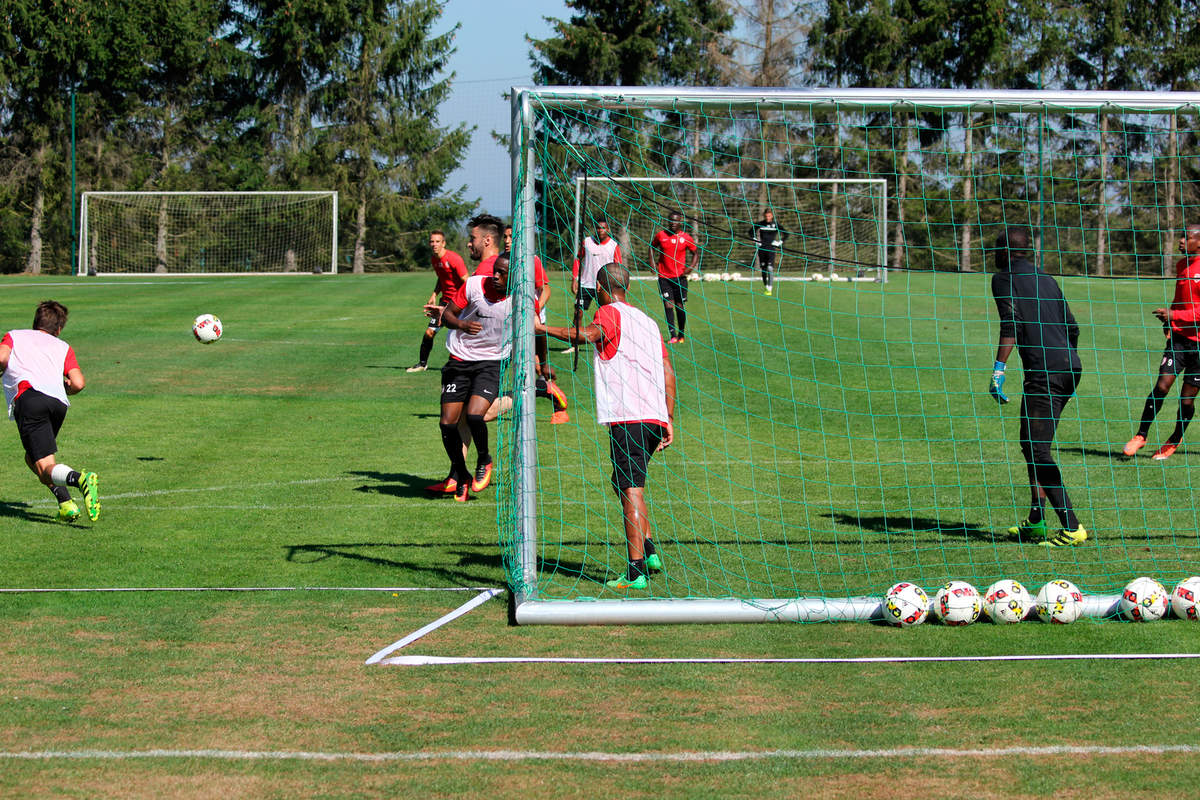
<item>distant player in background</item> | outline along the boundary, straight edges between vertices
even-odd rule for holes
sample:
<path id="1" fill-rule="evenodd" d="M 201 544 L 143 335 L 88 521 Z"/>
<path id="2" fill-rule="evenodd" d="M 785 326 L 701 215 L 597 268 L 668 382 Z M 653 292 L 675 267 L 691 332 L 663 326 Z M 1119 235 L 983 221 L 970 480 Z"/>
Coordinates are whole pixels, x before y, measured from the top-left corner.
<path id="1" fill-rule="evenodd" d="M 57 438 L 70 404 L 68 397 L 85 389 L 85 380 L 72 347 L 59 338 L 68 317 L 68 308 L 55 301 L 44 301 L 37 306 L 32 329 L 8 331 L 0 341 L 0 375 L 10 419 L 15 420 L 24 450 L 26 463 L 59 502 L 58 519 L 71 523 L 80 517 L 80 512 L 67 487 L 74 486 L 80 490 L 89 519 L 97 521 L 100 511 L 96 472 L 78 471 L 56 461 Z"/>
<path id="2" fill-rule="evenodd" d="M 1150 427 L 1177 377 L 1183 372 L 1184 378 L 1175 428 L 1167 440 L 1151 457 L 1156 460 L 1165 460 L 1175 453 L 1194 414 L 1195 399 L 1200 390 L 1200 224 L 1188 225 L 1178 247 L 1185 255 L 1176 263 L 1176 288 L 1170 308 L 1157 308 L 1152 312 L 1163 324 L 1166 342 L 1159 368 L 1159 377 L 1146 401 L 1136 434 L 1123 448 L 1124 455 L 1132 457 L 1146 444 Z"/>
<path id="3" fill-rule="evenodd" d="M 492 265 L 498 256 L 503 239 L 503 222 L 498 218 L 489 214 L 482 214 L 470 219 L 467 224 L 468 238 L 468 254 L 477 265 L 470 275 L 475 276 L 487 276 L 491 274 Z"/>
<path id="4" fill-rule="evenodd" d="M 767 296 L 771 296 L 773 291 L 774 272 L 777 256 L 781 251 L 786 236 L 779 228 L 775 221 L 772 210 L 765 210 L 762 219 L 751 227 L 751 238 L 756 242 L 756 254 L 764 285 L 764 291 Z"/>
<path id="5" fill-rule="evenodd" d="M 548 360 L 548 343 L 545 333 L 537 333 L 535 337 L 535 349 L 536 371 L 538 375 L 536 388 L 537 396 L 551 398 L 553 408 L 550 424 L 561 424 L 569 422 L 568 403 L 566 396 L 556 384 L 554 372 Z M 552 290 L 540 258 L 535 253 L 534 260 L 534 286 L 538 319 L 544 324 L 547 318 L 546 311 Z M 511 253 L 513 230 L 512 225 L 506 225 L 504 231 L 505 252 Z"/>
<path id="6" fill-rule="evenodd" d="M 686 317 L 685 306 L 687 299 L 687 276 L 697 268 L 699 260 L 699 250 L 693 238 L 683 230 L 684 218 L 680 212 L 674 210 L 669 216 L 670 232 L 661 230 L 656 233 L 650 245 L 650 262 L 655 265 L 658 275 L 659 290 L 663 300 L 669 335 L 668 344 L 682 343 L 685 338 Z M 687 263 L 687 253 L 691 252 L 691 263 Z"/>
<path id="7" fill-rule="evenodd" d="M 1087 532 L 1077 518 L 1051 450 L 1058 423 L 1079 382 L 1083 368 L 1077 351 L 1079 328 L 1057 282 L 1052 277 L 1038 270 L 1030 259 L 1032 238 L 1027 227 L 1012 227 L 996 238 L 998 272 L 993 275 L 991 286 L 1000 321 L 1000 334 L 988 393 L 1000 404 L 1009 402 L 1003 390 L 1007 361 L 1015 345 L 1021 358 L 1024 379 L 1020 415 L 1020 446 L 1026 461 L 1031 495 L 1029 516 L 1008 531 L 1017 537 L 1042 536 L 1041 546 L 1056 547 L 1079 544 L 1087 540 Z M 1048 498 L 1064 528 L 1047 539 L 1044 504 Z"/>
<path id="8" fill-rule="evenodd" d="M 648 587 L 648 571 L 662 569 L 662 562 L 654 544 L 644 493 L 650 456 L 672 444 L 676 384 L 674 370 L 656 323 L 646 314 L 626 301 L 630 273 L 616 263 L 605 266 L 598 275 L 597 287 L 599 306 L 592 323 L 585 328 L 549 327 L 537 322 L 537 330 L 568 342 L 597 344 L 594 357 L 597 421 L 609 428 L 612 466 L 611 483 L 621 502 L 629 563 L 625 574 L 606 582 L 613 590 L 642 589 Z"/>
<path id="9" fill-rule="evenodd" d="M 610 236 L 609 226 L 605 219 L 598 219 L 595 223 L 595 236 L 585 237 L 574 260 L 572 268 L 572 296 L 578 298 L 583 310 L 587 310 L 596 298 L 596 281 L 599 270 L 608 263 L 623 264 L 623 258 L 618 242 Z M 574 344 L 562 352 L 569 353 L 574 352 Z"/>
<path id="10" fill-rule="evenodd" d="M 431 265 L 435 273 L 435 287 L 425 305 L 439 304 L 444 306 L 466 280 L 468 273 L 463 259 L 456 253 L 446 248 L 445 235 L 441 230 L 435 230 L 430 233 L 429 244 L 432 252 Z M 426 370 L 429 356 L 437 333 L 441 325 L 439 316 L 431 316 L 421 342 L 418 362 L 405 371 L 412 373 Z"/>
<path id="11" fill-rule="evenodd" d="M 510 356 L 512 345 L 510 323 L 512 300 L 507 284 L 509 262 L 506 254 L 490 261 L 491 275 L 472 275 L 444 308 L 430 307 L 430 313 L 441 313 L 442 321 L 451 330 L 446 342 L 450 357 L 442 371 L 441 413 L 439 422 L 443 444 L 450 461 L 450 475 L 445 484 L 455 481 L 453 488 L 444 487 L 444 491 L 453 491 L 456 501 L 469 500 L 469 490 L 481 492 L 490 484 L 493 472 L 493 459 L 490 452 L 486 416 L 499 395 L 501 361 Z M 464 415 L 477 453 L 477 463 L 473 479 L 466 466 L 463 438 L 459 431 L 459 424 Z"/>

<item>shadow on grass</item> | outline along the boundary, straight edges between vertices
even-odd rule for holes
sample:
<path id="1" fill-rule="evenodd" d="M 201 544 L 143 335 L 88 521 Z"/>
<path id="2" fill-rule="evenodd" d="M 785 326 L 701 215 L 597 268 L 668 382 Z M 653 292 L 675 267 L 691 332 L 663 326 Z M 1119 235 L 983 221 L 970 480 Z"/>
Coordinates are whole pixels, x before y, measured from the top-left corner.
<path id="1" fill-rule="evenodd" d="M 43 512 L 31 511 L 31 506 L 26 503 L 15 503 L 0 501 L 0 518 L 6 517 L 44 524 L 61 525 L 56 519 Z"/>
<path id="2" fill-rule="evenodd" d="M 381 494 L 395 497 L 416 498 L 427 498 L 433 501 L 452 497 L 448 495 L 434 494 L 426 491 L 425 487 L 441 479 L 398 472 L 384 472 L 369 470 L 352 470 L 345 474 L 366 478 L 377 483 L 360 485 L 354 488 L 355 492 Z"/>
<path id="3" fill-rule="evenodd" d="M 850 513 L 832 513 L 822 515 L 838 524 L 871 532 L 887 534 L 930 534 L 942 537 L 966 537 L 988 542 L 1002 541 L 1000 542 L 1025 543 L 1019 535 L 1010 534 L 1005 530 L 985 528 L 966 522 L 908 515 L 865 515 Z"/>
<path id="4" fill-rule="evenodd" d="M 502 581 L 502 560 L 496 546 L 455 547 L 437 543 L 381 542 L 298 543 L 286 546 L 286 561 L 309 564 L 335 558 L 392 569 L 424 574 L 432 577 L 420 584 L 424 586 L 490 586 Z M 444 550 L 423 560 L 407 559 L 405 555 L 431 549 Z M 445 562 L 440 564 L 430 563 L 436 561 Z"/>

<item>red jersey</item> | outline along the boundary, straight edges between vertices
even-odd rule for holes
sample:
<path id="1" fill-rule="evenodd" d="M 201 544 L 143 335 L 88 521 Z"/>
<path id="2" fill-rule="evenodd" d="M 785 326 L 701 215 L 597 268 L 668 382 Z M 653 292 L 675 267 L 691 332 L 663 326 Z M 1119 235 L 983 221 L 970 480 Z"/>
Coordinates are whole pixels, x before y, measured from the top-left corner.
<path id="1" fill-rule="evenodd" d="M 483 259 L 475 270 L 471 274 L 472 277 L 479 276 L 487 277 L 493 275 L 493 268 L 494 263 L 498 257 L 498 255 L 494 255 Z"/>
<path id="2" fill-rule="evenodd" d="M 687 232 L 671 233 L 661 230 L 655 235 L 652 246 L 660 252 L 656 266 L 659 276 L 665 278 L 677 278 L 685 274 L 687 267 L 687 252 L 695 252 L 698 248 L 692 237 Z"/>
<path id="3" fill-rule="evenodd" d="M 431 256 L 431 264 L 437 277 L 437 285 L 435 291 L 440 293 L 442 305 L 450 301 L 469 275 L 463 260 L 456 252 L 446 250 L 441 258 L 435 255 Z"/>
<path id="4" fill-rule="evenodd" d="M 1200 255 L 1180 259 L 1176 265 L 1177 280 L 1174 297 L 1170 307 L 1171 316 L 1170 323 L 1172 331 L 1192 340 L 1200 342 Z"/>

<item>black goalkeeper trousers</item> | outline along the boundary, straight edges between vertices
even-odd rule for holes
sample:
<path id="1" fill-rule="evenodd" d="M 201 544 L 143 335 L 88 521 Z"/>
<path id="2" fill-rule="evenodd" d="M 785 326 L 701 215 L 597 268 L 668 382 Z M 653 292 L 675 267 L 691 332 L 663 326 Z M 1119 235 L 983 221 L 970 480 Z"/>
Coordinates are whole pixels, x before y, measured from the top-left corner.
<path id="1" fill-rule="evenodd" d="M 1066 405 L 1074 394 L 1081 376 L 1078 371 L 1061 373 L 1035 373 L 1027 376 L 1023 386 L 1020 423 L 1020 446 L 1027 465 L 1031 494 L 1031 507 L 1040 505 L 1039 485 L 1065 528 L 1073 530 L 1079 526 L 1068 493 L 1063 485 L 1061 473 L 1053 457 L 1052 446 L 1056 430 Z"/>

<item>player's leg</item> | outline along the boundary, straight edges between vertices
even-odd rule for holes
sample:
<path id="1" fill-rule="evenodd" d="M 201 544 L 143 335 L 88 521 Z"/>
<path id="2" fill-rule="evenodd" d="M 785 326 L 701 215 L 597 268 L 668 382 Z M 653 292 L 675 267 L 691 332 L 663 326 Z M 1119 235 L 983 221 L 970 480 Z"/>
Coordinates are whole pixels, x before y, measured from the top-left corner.
<path id="1" fill-rule="evenodd" d="M 428 487 L 429 491 L 455 493 L 457 499 L 468 487 L 470 478 L 465 461 L 463 437 L 458 429 L 470 391 L 470 379 L 469 364 L 450 359 L 442 369 L 441 413 L 439 423 L 443 445 L 450 463 L 450 475 L 442 483 Z"/>
<path id="2" fill-rule="evenodd" d="M 1181 389 L 1179 405 L 1175 427 L 1166 441 L 1151 457 L 1156 460 L 1165 460 L 1175 453 L 1183 439 L 1184 434 L 1194 415 L 1196 394 L 1200 393 L 1200 353 L 1194 346 L 1184 351 L 1177 348 L 1176 367 L 1182 366 L 1184 374 L 1184 384 Z"/>
<path id="3" fill-rule="evenodd" d="M 762 277 L 765 289 L 765 294 L 769 296 L 773 294 L 774 264 L 775 256 L 774 252 L 767 252 L 765 253 L 760 251 L 759 255 L 760 267 L 762 271 Z"/>
<path id="4" fill-rule="evenodd" d="M 25 461 L 43 485 L 49 488 L 59 504 L 58 519 L 70 522 L 80 517 L 80 510 L 71 497 L 68 487 L 77 487 L 82 494 L 89 518 L 95 522 L 101 512 L 97 488 L 98 481 L 95 472 L 74 470 L 69 465 L 56 463 L 57 436 L 65 419 L 67 408 L 61 401 L 31 389 L 23 392 L 13 404 L 13 414 L 25 453 Z"/>
<path id="5" fill-rule="evenodd" d="M 686 279 L 681 278 L 671 280 L 676 312 L 678 334 L 677 341 L 682 343 L 685 339 L 687 290 Z"/>
<path id="6" fill-rule="evenodd" d="M 1028 514 L 1020 523 L 1008 529 L 1009 534 L 1016 536 L 1022 540 L 1033 538 L 1045 539 L 1046 525 L 1044 519 L 1045 492 L 1038 483 L 1034 462 L 1030 428 L 1029 407 L 1030 397 L 1023 393 L 1021 404 L 1019 430 L 1019 439 L 1021 450 L 1025 460 L 1030 494 L 1030 505 Z"/>
<path id="7" fill-rule="evenodd" d="M 1078 375 L 1052 375 L 1048 385 L 1036 395 L 1029 418 L 1030 443 L 1037 481 L 1045 492 L 1048 501 L 1055 511 L 1063 527 L 1054 536 L 1039 544 L 1052 547 L 1079 544 L 1087 540 L 1087 532 L 1078 520 L 1069 495 L 1063 483 L 1061 472 L 1053 458 L 1052 449 L 1053 440 L 1062 414 L 1073 394 L 1078 381 Z"/>
<path id="8" fill-rule="evenodd" d="M 643 423 L 626 423 L 610 425 L 610 454 L 613 466 L 611 477 L 612 485 L 622 504 L 623 525 L 627 543 L 628 566 L 624 575 L 607 582 L 608 587 L 616 589 L 645 588 L 648 584 L 648 569 L 661 569 L 662 565 L 651 538 L 651 527 L 644 494 L 649 460 L 661 440 L 662 430 L 660 426 Z"/>
<path id="9" fill-rule="evenodd" d="M 419 372 L 427 369 L 427 364 L 440 323 L 437 319 L 431 318 L 422 336 L 422 340 L 420 345 L 419 358 L 418 362 L 406 370 L 408 372 Z"/>
<path id="10" fill-rule="evenodd" d="M 678 341 L 678 337 L 675 316 L 675 308 L 673 294 L 670 288 L 670 283 L 669 279 L 658 277 L 659 290 L 663 301 L 665 318 L 668 330 L 668 343 L 673 344 Z"/>
<path id="11" fill-rule="evenodd" d="M 484 491 L 490 484 L 494 465 L 489 446 L 489 437 L 486 416 L 495 401 L 499 398 L 500 361 L 478 362 L 465 412 L 466 419 L 477 454 L 477 462 L 471 489 L 476 492 Z"/>
<path id="12" fill-rule="evenodd" d="M 1184 360 L 1177 351 L 1176 343 L 1173 334 L 1167 341 L 1159 367 L 1159 376 L 1145 403 L 1136 433 L 1123 448 L 1124 455 L 1132 457 L 1145 445 L 1151 424 L 1159 412 L 1176 378 L 1184 369 Z"/>

